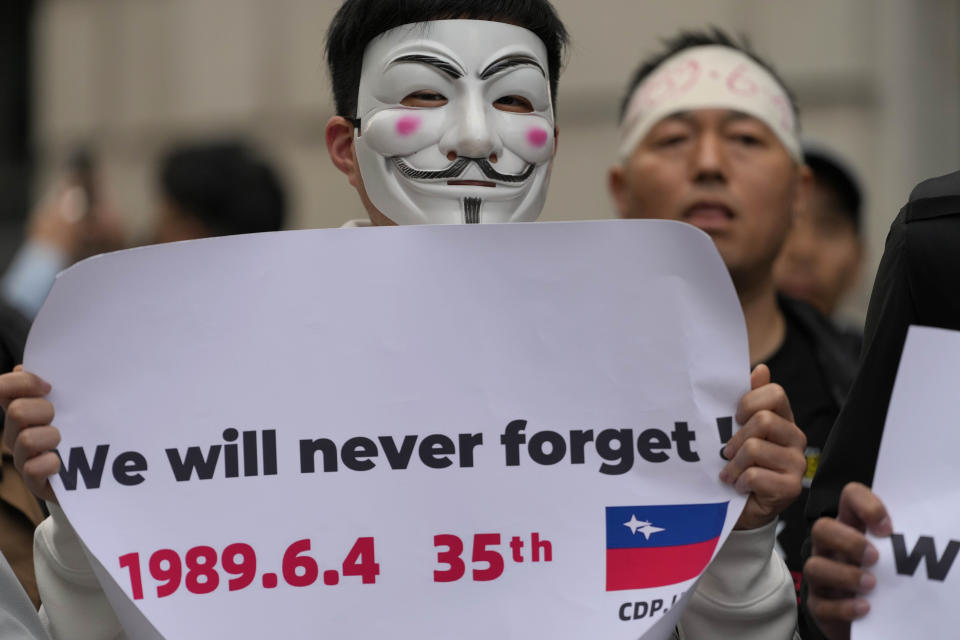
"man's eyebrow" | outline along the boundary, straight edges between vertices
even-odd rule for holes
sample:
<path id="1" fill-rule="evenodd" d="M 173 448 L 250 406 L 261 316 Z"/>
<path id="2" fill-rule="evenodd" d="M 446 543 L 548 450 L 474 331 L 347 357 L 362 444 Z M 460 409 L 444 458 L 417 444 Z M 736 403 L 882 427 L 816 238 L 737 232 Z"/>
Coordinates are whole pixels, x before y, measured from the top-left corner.
<path id="1" fill-rule="evenodd" d="M 539 70 L 546 78 L 546 73 L 538 61 L 531 57 L 520 55 L 509 55 L 495 61 L 486 67 L 480 74 L 480 78 L 484 80 L 513 67 L 528 65 L 533 66 Z"/>
<path id="2" fill-rule="evenodd" d="M 671 113 L 665 116 L 658 121 L 657 124 L 670 121 L 673 122 L 678 122 L 686 124 L 694 124 L 694 119 L 691 111 L 679 111 Z"/>
<path id="3" fill-rule="evenodd" d="M 464 77 L 465 73 L 450 62 L 433 56 L 418 54 L 412 54 L 399 57 L 391 61 L 390 65 L 401 63 L 416 63 L 429 65 L 435 68 L 454 79 L 458 79 Z"/>

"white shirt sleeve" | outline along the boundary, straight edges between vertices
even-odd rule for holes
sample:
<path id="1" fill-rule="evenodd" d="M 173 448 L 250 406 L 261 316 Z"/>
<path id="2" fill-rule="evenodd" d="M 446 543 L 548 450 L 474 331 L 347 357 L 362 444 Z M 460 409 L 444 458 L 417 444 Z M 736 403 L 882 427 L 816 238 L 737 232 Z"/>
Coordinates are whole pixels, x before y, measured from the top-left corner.
<path id="1" fill-rule="evenodd" d="M 784 563 L 775 550 L 776 521 L 758 529 L 732 532 L 725 544 L 702 577 L 679 624 L 679 638 L 686 640 L 789 640 L 796 638 L 797 602 L 793 581 Z"/>
<path id="2" fill-rule="evenodd" d="M 34 560 L 38 588 L 43 605 L 39 615 L 53 640 L 124 640 L 126 637 L 88 561 L 81 542 L 62 510 L 56 504 L 48 503 L 50 514 L 37 528 L 34 539 Z"/>

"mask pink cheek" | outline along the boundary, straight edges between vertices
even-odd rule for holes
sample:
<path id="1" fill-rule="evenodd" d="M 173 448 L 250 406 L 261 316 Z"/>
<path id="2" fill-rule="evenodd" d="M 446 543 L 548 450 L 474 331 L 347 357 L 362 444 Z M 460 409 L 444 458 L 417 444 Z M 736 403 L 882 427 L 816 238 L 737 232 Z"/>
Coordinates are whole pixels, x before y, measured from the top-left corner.
<path id="1" fill-rule="evenodd" d="M 541 148 L 545 146 L 548 140 L 549 136 L 548 132 L 541 128 L 536 127 L 528 130 L 527 133 L 527 141 L 533 146 L 537 148 Z"/>
<path id="2" fill-rule="evenodd" d="M 407 115 L 399 118 L 396 122 L 395 128 L 398 135 L 402 137 L 407 137 L 419 130 L 421 123 L 420 117 L 411 115 Z"/>

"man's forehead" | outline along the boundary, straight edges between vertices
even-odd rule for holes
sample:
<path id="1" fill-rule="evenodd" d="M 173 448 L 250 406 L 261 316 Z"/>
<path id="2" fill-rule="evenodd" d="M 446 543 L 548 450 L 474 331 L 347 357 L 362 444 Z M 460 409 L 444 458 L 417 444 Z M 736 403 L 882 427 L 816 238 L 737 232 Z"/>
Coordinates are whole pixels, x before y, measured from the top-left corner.
<path id="1" fill-rule="evenodd" d="M 669 115 L 687 110 L 692 111 L 716 109 L 736 110 L 755 117 L 777 136 L 782 145 L 797 162 L 802 161 L 796 121 L 791 99 L 784 87 L 770 71 L 741 51 L 727 46 L 705 45 L 686 49 L 670 58 L 635 87 L 625 108 L 621 129 L 620 158 L 625 161 L 650 130 Z"/>
<path id="2" fill-rule="evenodd" d="M 548 63 L 545 44 L 532 32 L 516 25 L 486 20 L 438 20 L 399 26 L 380 35 L 369 44 L 364 55 L 364 69 L 371 65 L 379 65 L 382 69 L 411 56 L 428 56 L 454 64 L 468 73 L 479 72 L 498 60 L 507 57 L 529 58 L 545 71 Z"/>
<path id="3" fill-rule="evenodd" d="M 668 122 L 682 122 L 692 124 L 703 124 L 709 122 L 720 124 L 728 124 L 742 122 L 754 123 L 769 131 L 770 129 L 762 120 L 752 115 L 739 110 L 722 108 L 701 108 L 676 111 L 665 116 L 656 125 Z"/>

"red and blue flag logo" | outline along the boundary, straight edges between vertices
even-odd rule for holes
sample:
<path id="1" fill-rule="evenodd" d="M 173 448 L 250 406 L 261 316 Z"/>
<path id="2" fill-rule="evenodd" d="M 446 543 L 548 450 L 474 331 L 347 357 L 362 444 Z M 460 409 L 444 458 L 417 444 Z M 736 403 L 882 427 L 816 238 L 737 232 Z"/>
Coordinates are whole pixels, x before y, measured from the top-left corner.
<path id="1" fill-rule="evenodd" d="M 606 507 L 606 590 L 611 591 L 665 586 L 682 582 L 696 577 L 708 564 L 718 543 L 726 517 L 728 502 L 707 504 Z"/>

